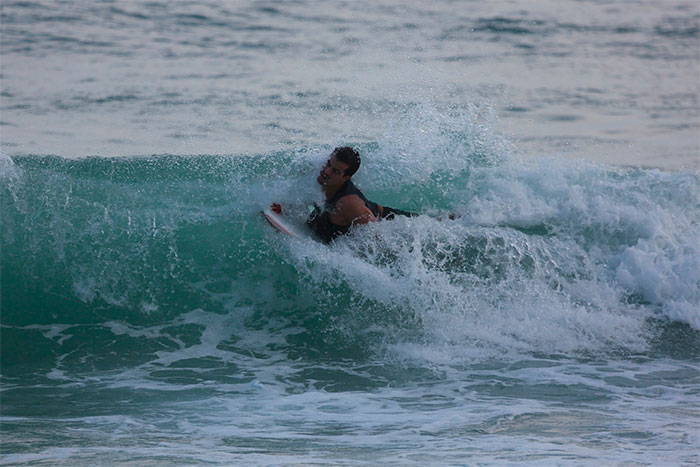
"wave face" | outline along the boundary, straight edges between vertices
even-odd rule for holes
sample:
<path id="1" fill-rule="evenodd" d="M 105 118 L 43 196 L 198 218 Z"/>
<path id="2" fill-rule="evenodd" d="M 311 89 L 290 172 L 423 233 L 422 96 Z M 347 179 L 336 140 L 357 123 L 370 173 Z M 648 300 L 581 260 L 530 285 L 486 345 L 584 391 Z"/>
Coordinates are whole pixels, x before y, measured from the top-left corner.
<path id="1" fill-rule="evenodd" d="M 698 174 L 608 167 L 585 162 L 551 158 L 525 159 L 472 116 L 436 116 L 424 110 L 397 127 L 383 141 L 358 145 L 364 160 L 356 181 L 368 197 L 383 204 L 425 214 L 362 227 L 326 246 L 310 238 L 289 240 L 274 232 L 260 216 L 260 209 L 280 200 L 292 217 L 303 219 L 306 207 L 321 197 L 314 178 L 331 147 L 313 147 L 253 156 L 174 156 L 68 159 L 50 156 L 2 156 L 2 369 L 5 380 L 6 445 L 10 452 L 22 453 L 21 434 L 39 400 L 46 423 L 57 425 L 48 445 L 60 444 L 57 426 L 69 419 L 76 429 L 96 423 L 100 434 L 125 425 L 136 444 L 154 430 L 168 436 L 211 435 L 211 422 L 229 427 L 218 439 L 225 446 L 252 443 L 283 420 L 310 425 L 325 410 L 336 435 L 351 426 L 377 442 L 375 455 L 396 441 L 391 423 L 440 431 L 423 387 L 461 407 L 454 394 L 475 394 L 474 403 L 487 415 L 474 430 L 528 430 L 542 420 L 499 413 L 490 399 L 515 380 L 523 392 L 507 396 L 524 403 L 550 404 L 548 389 L 580 387 L 553 397 L 560 404 L 609 398 L 626 385 L 604 375 L 604 371 L 624 372 L 644 359 L 651 392 L 665 370 L 683 374 L 683 384 L 695 384 L 700 324 L 700 196 Z M 185 459 L 263 462 L 258 457 L 212 458 L 192 444 Z M 255 429 L 221 419 L 247 410 L 259 421 Z M 370 422 L 341 420 L 346 409 L 356 414 L 384 413 Z M 191 420 L 172 432 L 162 416 Z M 159 424 L 148 425 L 154 401 L 160 401 Z M 81 409 L 64 404 L 70 394 L 81 394 Z M 439 449 L 415 432 L 417 446 Z M 183 415 L 182 396 L 198 408 Z M 104 398 L 128 401 L 106 410 Z M 596 375 L 583 383 L 570 372 Z M 450 211 L 460 215 L 456 220 L 436 220 Z M 415 397 L 415 407 L 403 406 L 402 397 Z M 310 404 L 310 412 L 295 412 L 297 405 Z M 295 429 L 277 435 L 294 439 Z M 276 447 L 269 439 L 263 443 L 271 453 Z M 497 459 L 484 452 L 475 459 Z M 68 454 L 89 456 L 89 449 Z M 318 402 L 305 399 L 312 390 Z M 615 440 L 621 452 L 630 447 Z"/>

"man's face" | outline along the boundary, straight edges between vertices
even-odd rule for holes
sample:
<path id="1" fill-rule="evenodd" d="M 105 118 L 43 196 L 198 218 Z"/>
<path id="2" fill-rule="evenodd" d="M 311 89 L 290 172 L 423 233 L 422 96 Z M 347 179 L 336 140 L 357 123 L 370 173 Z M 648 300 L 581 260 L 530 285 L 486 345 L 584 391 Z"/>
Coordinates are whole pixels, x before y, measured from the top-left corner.
<path id="1" fill-rule="evenodd" d="M 336 156 L 332 155 L 321 170 L 317 178 L 317 182 L 321 185 L 326 186 L 339 186 L 346 182 L 351 177 L 345 175 L 345 171 L 349 166 L 349 165 L 337 159 Z"/>

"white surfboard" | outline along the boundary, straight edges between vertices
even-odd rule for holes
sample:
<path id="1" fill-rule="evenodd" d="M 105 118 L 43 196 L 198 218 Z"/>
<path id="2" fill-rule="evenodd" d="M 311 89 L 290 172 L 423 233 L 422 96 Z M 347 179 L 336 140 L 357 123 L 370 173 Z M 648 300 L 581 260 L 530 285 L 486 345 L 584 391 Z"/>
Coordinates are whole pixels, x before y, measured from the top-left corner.
<path id="1" fill-rule="evenodd" d="M 300 238 L 306 235 L 291 222 L 281 213 L 278 213 L 272 210 L 272 208 L 267 208 L 262 211 L 263 215 L 273 228 L 293 238 Z"/>

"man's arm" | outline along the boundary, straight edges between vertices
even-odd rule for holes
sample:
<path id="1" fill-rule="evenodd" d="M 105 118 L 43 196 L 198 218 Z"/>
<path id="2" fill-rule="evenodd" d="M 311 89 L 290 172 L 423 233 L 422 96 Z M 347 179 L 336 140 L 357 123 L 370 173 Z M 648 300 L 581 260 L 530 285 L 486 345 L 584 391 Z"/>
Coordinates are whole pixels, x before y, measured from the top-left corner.
<path id="1" fill-rule="evenodd" d="M 329 220 L 338 225 L 363 224 L 377 221 L 376 217 L 372 213 L 361 198 L 356 195 L 349 195 L 340 199 L 336 204 L 335 209 Z"/>

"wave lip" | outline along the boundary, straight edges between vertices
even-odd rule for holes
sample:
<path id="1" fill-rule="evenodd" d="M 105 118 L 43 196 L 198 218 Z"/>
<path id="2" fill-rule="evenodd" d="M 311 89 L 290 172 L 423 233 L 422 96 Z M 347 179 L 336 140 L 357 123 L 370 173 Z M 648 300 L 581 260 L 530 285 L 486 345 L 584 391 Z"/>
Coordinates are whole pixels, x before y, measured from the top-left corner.
<path id="1" fill-rule="evenodd" d="M 313 179 L 326 147 L 254 156 L 153 156 L 142 158 L 92 158 L 77 160 L 38 156 L 2 158 L 3 196 L 3 324 L 11 326 L 120 322 L 140 326 L 176 319 L 197 309 L 224 315 L 248 302 L 270 322 L 280 319 L 305 330 L 304 339 L 316 340 L 326 331 L 337 337 L 322 345 L 353 348 L 416 349 L 416 345 L 445 362 L 523 352 L 608 353 L 649 351 L 664 322 L 679 322 L 700 330 L 698 318 L 698 175 L 638 169 L 614 169 L 580 161 L 517 158 L 508 143 L 483 131 L 479 122 L 452 115 L 441 121 L 432 110 L 417 117 L 427 131 L 419 144 L 368 144 L 361 147 L 367 166 L 357 180 L 371 199 L 425 215 L 368 226 L 326 247 L 313 241 L 284 243 L 261 221 L 258 210 L 274 201 L 287 200 L 292 212 L 319 200 Z M 454 221 L 436 221 L 435 214 L 454 211 L 462 216 Z M 396 153 L 399 166 L 406 168 L 404 177 L 389 169 Z M 313 322 L 300 318 L 305 312 L 317 317 Z M 387 138 L 403 134 L 399 125 Z"/>

